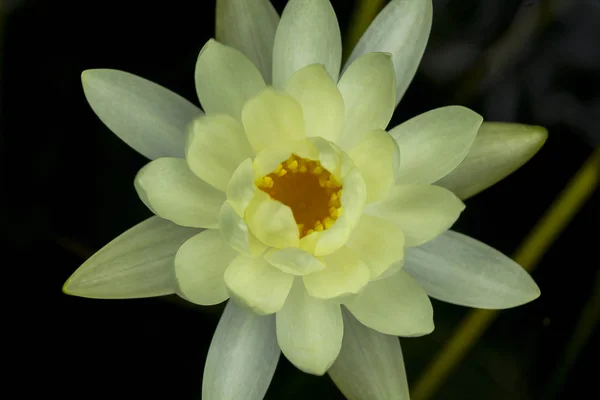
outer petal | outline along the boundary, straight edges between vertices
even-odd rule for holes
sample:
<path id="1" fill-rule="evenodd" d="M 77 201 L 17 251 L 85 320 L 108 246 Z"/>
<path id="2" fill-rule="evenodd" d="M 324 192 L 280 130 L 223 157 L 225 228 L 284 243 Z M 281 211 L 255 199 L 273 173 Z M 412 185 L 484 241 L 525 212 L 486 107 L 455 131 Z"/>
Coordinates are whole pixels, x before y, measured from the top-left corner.
<path id="1" fill-rule="evenodd" d="M 284 272 L 294 275 L 301 276 L 322 270 L 325 268 L 325 264 L 319 259 L 311 254 L 311 253 L 298 248 L 287 248 L 283 249 L 272 249 L 264 255 L 267 262 Z"/>
<path id="2" fill-rule="evenodd" d="M 334 362 L 341 348 L 344 330 L 340 304 L 316 299 L 307 294 L 300 279 L 296 280 L 284 306 L 276 315 L 276 323 L 277 339 L 283 353 L 296 367 L 305 372 L 316 375 L 323 375 Z"/>
<path id="3" fill-rule="evenodd" d="M 482 309 L 505 309 L 525 304 L 539 297 L 540 290 L 528 273 L 516 263 L 498 251 L 474 239 L 456 232 L 448 231 L 432 241 L 421 246 L 407 251 L 404 270 L 416 279 L 431 297 L 451 303 Z"/>
<path id="4" fill-rule="evenodd" d="M 358 257 L 366 264 L 370 271 L 370 279 L 373 280 L 378 278 L 390 268 L 395 263 L 401 262 L 404 257 L 404 235 L 397 225 L 389 221 L 376 217 L 367 214 L 363 214 L 346 245 L 357 253 Z"/>
<path id="5" fill-rule="evenodd" d="M 253 97 L 266 87 L 260 72 L 249 59 L 236 49 L 221 44 L 211 38 L 200 51 L 195 70 L 195 76 L 196 90 L 201 104 L 207 114 L 216 113 L 226 113 L 237 119 L 240 119 L 242 108 L 246 101 Z"/>
<path id="6" fill-rule="evenodd" d="M 84 71 L 81 77 L 85 95 L 91 107 L 105 125 L 127 144 L 140 153 L 150 159 L 154 159 L 162 157 L 183 157 L 186 128 L 189 123 L 202 114 L 201 110 L 185 99 L 161 86 L 139 77 L 122 71 L 107 69 L 94 69 Z"/>
<path id="7" fill-rule="evenodd" d="M 466 156 L 476 136 L 483 119 L 480 115 L 464 107 L 458 106 L 449 106 L 440 108 L 421 114 L 394 128 L 389 132 L 399 145 L 402 156 L 397 178 L 397 183 L 432 183 L 442 178 L 458 166 Z"/>
<path id="8" fill-rule="evenodd" d="M 319 136 L 333 142 L 335 142 L 341 133 L 344 119 L 344 101 L 336 85 L 326 71 L 323 65 L 319 64 L 314 64 L 305 67 L 296 72 L 289 80 L 286 85 L 286 91 L 294 97 L 302 107 L 306 132 L 309 137 Z"/>
<path id="9" fill-rule="evenodd" d="M 175 259 L 175 274 L 179 289 L 184 298 L 193 303 L 203 305 L 211 305 L 220 303 L 229 298 L 223 275 L 230 262 L 236 257 L 237 253 L 224 242 L 218 230 L 206 230 L 186 241 L 178 250 Z"/>
<path id="10" fill-rule="evenodd" d="M 281 271 L 267 263 L 262 257 L 252 258 L 240 255 L 231 262 L 224 275 L 225 282 L 234 300 L 259 315 L 265 315 L 274 313 L 280 310 L 283 306 L 293 283 L 294 277 Z"/>
<path id="11" fill-rule="evenodd" d="M 189 130 L 186 146 L 186 159 L 191 170 L 201 179 L 222 191 L 226 191 L 228 183 L 233 173 L 243 160 L 253 155 L 252 151 L 241 123 L 229 115 L 223 114 L 215 114 L 203 117 L 194 121 Z"/>
<path id="12" fill-rule="evenodd" d="M 287 80 L 298 70 L 308 65 L 315 64 L 323 64 L 333 80 L 337 82 L 341 63 L 341 37 L 336 15 L 328 0 L 289 0 L 283 12 L 276 32 L 273 51 L 273 83 L 275 87 L 282 88 L 286 85 Z"/>
<path id="13" fill-rule="evenodd" d="M 379 14 L 369 27 L 354 49 L 344 68 L 348 67 L 354 61 L 365 54 L 372 52 L 387 52 L 392 54 L 396 80 L 395 105 L 399 102 L 415 74 L 425 49 L 431 28 L 432 20 L 432 0 L 392 0 Z"/>
<path id="14" fill-rule="evenodd" d="M 271 88 L 267 88 L 258 95 L 249 101 L 244 107 L 242 113 L 242 121 L 250 143 L 254 151 L 258 152 L 263 149 L 280 141 L 291 140 L 299 140 L 305 138 L 305 130 L 302 109 L 299 103 L 292 98 L 289 94 L 282 92 L 277 92 Z"/>
<path id="15" fill-rule="evenodd" d="M 369 270 L 365 264 L 360 260 L 355 252 L 348 248 L 344 247 L 339 250 L 323 258 L 326 264 L 325 270 L 307 275 L 303 277 L 304 282 L 307 292 L 313 297 L 321 299 L 325 299 L 340 298 L 352 294 L 359 293 L 365 286 L 368 282 L 370 277 Z"/>
<path id="16" fill-rule="evenodd" d="M 451 227 L 465 208 L 464 204 L 451 192 L 443 188 L 430 185 L 397 185 L 392 188 L 388 197 L 379 202 L 371 204 L 365 207 L 365 213 L 380 217 L 396 224 L 404 233 L 406 246 L 410 247 L 420 245 L 434 238 Z"/>
<path id="17" fill-rule="evenodd" d="M 216 227 L 220 208 L 225 200 L 225 194 L 199 179 L 191 172 L 185 160 L 176 158 L 160 158 L 144 166 L 137 174 L 135 180 L 135 187 L 141 199 L 154 213 L 179 225 L 195 227 L 212 228 Z"/>
<path id="18" fill-rule="evenodd" d="M 250 256 L 259 256 L 268 248 L 252 234 L 243 218 L 237 214 L 229 202 L 225 202 L 221 209 L 219 217 L 219 230 L 224 241 L 233 249 L 243 254 Z"/>
<path id="19" fill-rule="evenodd" d="M 276 29 L 279 21 L 279 16 L 269 0 L 261 0 L 249 2 L 245 0 L 218 0 L 216 7 L 216 39 L 223 43 L 239 50 L 248 57 L 261 72 L 264 79 L 267 83 L 271 83 L 272 53 Z"/>
<path id="20" fill-rule="evenodd" d="M 212 340 L 207 357 L 203 378 L 202 399 L 207 400 L 262 400 L 268 388 L 275 371 L 279 359 L 280 353 L 275 334 L 275 316 L 259 317 L 238 308 L 229 301 L 222 315 Z"/>
<path id="21" fill-rule="evenodd" d="M 355 317 L 363 324 L 382 333 L 399 336 L 421 336 L 432 332 L 434 328 L 432 306 L 427 294 L 414 279 L 401 270 L 388 278 L 371 282 L 361 295 L 351 299 L 345 304 Z"/>
<path id="22" fill-rule="evenodd" d="M 498 182 L 516 170 L 537 153 L 544 143 L 547 137 L 547 130 L 541 127 L 510 123 L 494 122 L 484 122 L 481 126 L 470 150 L 464 160 L 451 172 L 435 183 L 452 191 L 458 196 L 463 199 L 473 196 Z"/>
<path id="23" fill-rule="evenodd" d="M 409 391 L 404 363 L 399 341 L 397 337 L 382 334 L 363 325 L 359 322 L 347 311 L 343 309 L 344 329 L 344 336 L 341 350 L 336 361 L 328 371 L 329 375 L 340 390 L 348 400 L 409 400 Z"/>
<path id="24" fill-rule="evenodd" d="M 346 109 L 343 131 L 337 143 L 344 149 L 350 149 L 364 136 L 373 129 L 386 129 L 395 108 L 394 73 L 391 56 L 387 53 L 369 53 L 356 60 L 344 73 L 339 81 L 338 86 L 343 98 Z"/>
<path id="25" fill-rule="evenodd" d="M 367 190 L 367 204 L 385 198 L 388 194 L 394 182 L 396 173 L 400 160 L 400 155 L 398 146 L 394 139 L 384 130 L 374 130 L 365 135 L 348 153 L 358 168 L 365 182 Z"/>
<path id="26" fill-rule="evenodd" d="M 151 217 L 128 230 L 103 247 L 77 269 L 64 285 L 63 290 L 66 294 L 91 298 L 119 299 L 152 297 L 174 293 L 175 287 L 173 261 L 175 254 L 180 246 L 188 239 L 199 232 L 197 229 L 184 228 L 157 217 Z"/>

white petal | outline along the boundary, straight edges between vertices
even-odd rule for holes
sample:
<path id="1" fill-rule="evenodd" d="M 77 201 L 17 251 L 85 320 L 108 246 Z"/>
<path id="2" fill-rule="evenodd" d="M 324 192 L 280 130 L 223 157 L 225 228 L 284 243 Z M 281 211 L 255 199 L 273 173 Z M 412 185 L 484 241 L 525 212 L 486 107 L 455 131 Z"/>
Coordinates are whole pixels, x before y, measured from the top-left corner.
<path id="1" fill-rule="evenodd" d="M 395 71 L 396 84 L 395 105 L 399 102 L 415 74 L 425 49 L 431 28 L 432 20 L 432 0 L 392 0 L 378 15 L 358 42 L 344 68 L 348 67 L 353 61 L 365 54 L 372 52 L 387 52 L 391 54 Z"/>
<path id="2" fill-rule="evenodd" d="M 539 297 L 540 290 L 528 273 L 519 265 L 498 251 L 487 245 L 460 233 L 448 231 L 432 241 L 419 247 L 407 250 L 404 270 L 416 279 L 431 297 L 454 304 L 483 309 L 505 309 L 525 304 Z"/>
<path id="3" fill-rule="evenodd" d="M 190 126 L 186 144 L 186 159 L 190 168 L 198 177 L 221 191 L 225 192 L 229 181 L 233 173 L 242 161 L 254 154 L 247 140 L 243 127 L 239 121 L 226 114 L 214 114 L 196 119 Z"/>
<path id="4" fill-rule="evenodd" d="M 528 161 L 543 145 L 547 137 L 547 130 L 541 127 L 510 123 L 492 122 L 484 122 L 481 126 L 470 150 L 462 162 L 451 172 L 435 184 L 444 187 L 454 192 L 458 197 L 465 199 L 482 191 L 503 179 Z"/>
<path id="5" fill-rule="evenodd" d="M 241 116 L 242 106 L 249 100 L 266 87 L 260 72 L 249 59 L 236 49 L 221 44 L 211 38 L 200 51 L 195 70 L 195 81 L 197 94 L 204 110 L 207 114 L 216 113 L 225 113 L 239 120 Z"/>
<path id="6" fill-rule="evenodd" d="M 277 339 L 283 353 L 296 367 L 305 372 L 316 375 L 323 375 L 334 362 L 341 348 L 344 330 L 340 304 L 333 303 L 313 298 L 306 293 L 301 280 L 297 279 L 284 306 L 276 315 L 276 325 Z"/>
<path id="7" fill-rule="evenodd" d="M 340 298 L 352 294 L 356 294 L 360 292 L 368 282 L 370 275 L 369 270 L 365 264 L 360 260 L 355 252 L 348 248 L 344 247 L 339 250 L 323 258 L 326 264 L 325 269 L 302 277 L 307 291 L 312 297 L 323 299 L 327 299 Z"/>
<path id="8" fill-rule="evenodd" d="M 277 248 L 298 247 L 299 239 L 299 235 L 298 228 L 291 209 L 287 206 L 273 199 L 267 194 L 258 190 L 246 209 L 245 219 L 253 234 L 262 242 L 268 246 Z"/>
<path id="9" fill-rule="evenodd" d="M 286 85 L 285 90 L 296 99 L 302 107 L 306 133 L 308 137 L 318 136 L 333 142 L 335 142 L 341 133 L 344 117 L 344 101 L 336 85 L 321 64 L 314 64 L 305 67 L 296 72 L 289 80 Z"/>
<path id="10" fill-rule="evenodd" d="M 387 196 L 394 182 L 396 171 L 398 167 L 400 159 L 400 155 L 398 146 L 394 139 L 384 130 L 374 130 L 365 135 L 348 153 L 359 170 L 361 175 L 365 182 L 367 190 L 367 204 L 382 199 Z"/>
<path id="11" fill-rule="evenodd" d="M 225 308 L 213 337 L 208 353 L 202 381 L 202 400 L 262 400 L 269 386 L 275 371 L 280 355 L 280 350 L 276 340 L 274 316 L 259 317 L 238 308 L 230 301 Z"/>
<path id="12" fill-rule="evenodd" d="M 385 219 L 396 224 L 404 233 L 406 246 L 411 247 L 420 245 L 436 237 L 451 227 L 458 218 L 465 206 L 452 192 L 440 187 L 429 185 L 397 185 L 392 188 L 388 197 L 379 202 L 365 206 L 365 213 Z"/>
<path id="13" fill-rule="evenodd" d="M 392 129 L 389 133 L 397 141 L 402 155 L 396 181 L 398 183 L 432 183 L 444 177 L 460 164 L 467 154 L 476 136 L 483 119 L 480 115 L 462 106 L 449 106 L 436 109 L 419 115 Z"/>
<path id="14" fill-rule="evenodd" d="M 103 247 L 78 268 L 64 285 L 63 290 L 66 294 L 91 298 L 119 299 L 152 297 L 175 293 L 174 269 L 173 261 L 178 248 L 188 239 L 200 231 L 196 229 L 184 228 L 157 217 L 151 217 L 128 230 Z"/>
<path id="15" fill-rule="evenodd" d="M 340 79 L 338 86 L 344 100 L 346 110 L 343 131 L 337 143 L 345 150 L 352 148 L 361 138 L 374 129 L 386 129 L 395 108 L 394 72 L 390 54 L 384 53 L 369 53 L 356 60 L 344 73 Z"/>
<path id="16" fill-rule="evenodd" d="M 249 2 L 245 0 L 218 0 L 216 7 L 216 39 L 226 45 L 236 48 L 246 55 L 261 72 L 264 79 L 267 83 L 271 83 L 272 53 L 276 29 L 279 22 L 279 16 L 269 0 L 261 0 Z"/>
<path id="17" fill-rule="evenodd" d="M 242 111 L 242 121 L 249 141 L 253 149 L 256 153 L 280 141 L 291 140 L 299 140 L 305 138 L 305 130 L 302 109 L 299 103 L 288 94 L 283 92 L 277 92 L 271 88 L 267 88 L 258 95 L 246 103 Z"/>
<path id="18" fill-rule="evenodd" d="M 175 258 L 175 274 L 179 289 L 184 298 L 193 303 L 203 305 L 212 305 L 220 303 L 229 298 L 223 277 L 226 269 L 232 260 L 237 256 L 237 252 L 230 248 L 223 240 L 218 230 L 206 230 L 184 242 L 178 251 Z"/>
<path id="19" fill-rule="evenodd" d="M 266 250 L 267 246 L 260 242 L 250 231 L 246 223 L 242 217 L 238 215 L 229 202 L 225 202 L 222 207 L 219 217 L 219 229 L 223 239 L 230 247 L 236 251 L 249 256 L 258 256 Z"/>
<path id="20" fill-rule="evenodd" d="M 273 51 L 273 83 L 275 87 L 283 88 L 290 77 L 298 70 L 308 65 L 315 64 L 323 64 L 333 81 L 337 81 L 341 63 L 341 37 L 336 15 L 328 0 L 289 0 L 283 12 L 276 32 Z"/>
<path id="21" fill-rule="evenodd" d="M 432 306 L 426 292 L 421 288 L 417 282 L 402 270 L 387 278 L 369 283 L 361 295 L 352 298 L 345 304 L 355 317 L 363 324 L 382 333 L 399 336 L 421 336 L 432 332 L 434 328 Z"/>
<path id="22" fill-rule="evenodd" d="M 160 158 L 144 166 L 137 174 L 135 180 L 135 188 L 140 198 L 148 208 L 160 217 L 170 220 L 178 225 L 195 227 L 212 228 L 217 226 L 218 216 L 221 206 L 225 200 L 225 194 L 196 177 L 190 170 L 185 160 L 176 158 Z"/>
<path id="23" fill-rule="evenodd" d="M 261 257 L 252 258 L 241 255 L 233 260 L 225 272 L 225 282 L 231 294 L 232 298 L 238 304 L 260 315 L 265 315 L 274 313 L 280 310 L 283 306 L 293 283 L 294 277 L 279 270 L 268 263 Z"/>
<path id="24" fill-rule="evenodd" d="M 395 263 L 401 262 L 404 257 L 404 234 L 395 224 L 389 221 L 376 217 L 364 213 L 345 246 L 357 252 L 358 257 L 366 264 L 370 271 L 370 279 L 373 280 L 378 278 L 390 268 Z"/>
<path id="25" fill-rule="evenodd" d="M 398 337 L 382 334 L 361 324 L 347 311 L 343 309 L 344 333 L 342 347 L 336 361 L 328 371 L 329 375 L 340 390 L 348 400 L 409 400 L 409 391 L 403 357 Z"/>
<path id="26" fill-rule="evenodd" d="M 272 249 L 264 255 L 267 262 L 284 272 L 294 275 L 300 276 L 323 270 L 325 268 L 325 264 L 319 259 L 308 252 L 298 248 L 287 248 L 283 249 Z"/>
<path id="27" fill-rule="evenodd" d="M 227 200 L 240 216 L 243 216 L 247 205 L 249 204 L 255 193 L 258 190 L 254 184 L 254 171 L 252 167 L 252 161 L 249 157 L 241 163 L 233 173 L 230 179 L 226 192 Z"/>
<path id="28" fill-rule="evenodd" d="M 148 158 L 153 159 L 164 157 L 183 157 L 186 129 L 189 123 L 202 114 L 200 109 L 185 99 L 163 87 L 140 77 L 122 71 L 107 69 L 95 69 L 84 71 L 81 78 L 85 95 L 88 102 L 93 110 L 107 127 L 132 148 Z"/>

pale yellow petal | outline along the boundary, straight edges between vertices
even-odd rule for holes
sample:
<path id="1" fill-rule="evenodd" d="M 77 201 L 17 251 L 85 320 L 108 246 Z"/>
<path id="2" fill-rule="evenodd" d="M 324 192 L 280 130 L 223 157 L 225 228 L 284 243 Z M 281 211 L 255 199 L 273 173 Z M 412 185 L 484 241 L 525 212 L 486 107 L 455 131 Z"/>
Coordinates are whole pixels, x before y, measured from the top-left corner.
<path id="1" fill-rule="evenodd" d="M 197 60 L 195 71 L 195 80 L 197 95 L 206 114 L 219 113 L 226 113 L 239 120 L 241 116 L 242 108 L 247 101 L 258 94 L 266 86 L 260 72 L 247 57 L 237 50 L 211 39 L 203 47 Z"/>
<path id="2" fill-rule="evenodd" d="M 226 193 L 228 202 L 233 208 L 237 214 L 243 217 L 245 213 L 245 210 L 253 197 L 255 192 L 258 190 L 254 184 L 254 171 L 252 167 L 252 161 L 249 157 L 241 163 L 233 173 L 228 185 Z"/>
<path id="3" fill-rule="evenodd" d="M 250 256 L 257 256 L 263 253 L 268 247 L 258 240 L 250 231 L 246 223 L 242 217 L 238 215 L 229 202 L 225 202 L 222 207 L 219 217 L 219 229 L 224 241 L 233 249 L 243 254 Z"/>
<path id="4" fill-rule="evenodd" d="M 326 264 L 325 270 L 304 276 L 303 279 L 307 292 L 313 297 L 323 299 L 328 299 L 341 298 L 353 294 L 359 293 L 368 283 L 370 276 L 369 270 L 354 251 L 346 247 L 342 247 L 341 249 L 323 258 Z"/>
<path id="5" fill-rule="evenodd" d="M 287 93 L 276 91 L 271 88 L 266 88 L 244 105 L 242 112 L 242 121 L 249 141 L 253 149 L 256 153 L 280 141 L 289 140 L 297 140 L 305 138 L 304 119 L 302 109 L 299 103 Z"/>
<path id="6" fill-rule="evenodd" d="M 359 58 L 351 64 L 341 77 L 338 86 L 344 100 L 345 108 L 345 119 L 342 134 L 337 143 L 345 150 L 354 147 L 362 137 L 372 130 L 377 129 L 386 129 L 395 108 L 395 80 L 393 67 L 390 54 L 386 53 L 368 53 Z"/>
<path id="7" fill-rule="evenodd" d="M 341 170 L 343 187 L 341 198 L 342 211 L 341 215 L 331 227 L 325 231 L 320 233 L 319 237 L 315 244 L 314 255 L 321 256 L 330 254 L 341 248 L 347 241 L 351 234 L 353 229 L 357 225 L 365 205 L 367 193 L 365 184 L 359 172 L 347 155 L 342 152 L 342 166 Z"/>
<path id="8" fill-rule="evenodd" d="M 405 244 L 409 247 L 417 246 L 433 239 L 450 228 L 458 218 L 466 206 L 453 193 L 446 189 L 431 185 L 395 185 L 390 192 L 389 196 L 381 201 L 367 205 L 363 211 L 368 214 L 380 217 L 396 224 L 405 235 Z"/>
<path id="9" fill-rule="evenodd" d="M 298 228 L 291 209 L 287 206 L 271 198 L 267 193 L 257 190 L 254 197 L 250 202 L 245 213 L 245 218 L 248 225 L 253 234 L 262 242 L 268 246 L 277 248 L 298 247 L 299 239 L 299 235 Z"/>
<path id="10" fill-rule="evenodd" d="M 213 228 L 217 226 L 218 214 L 225 199 L 225 194 L 197 177 L 192 172 L 184 159 L 172 158 L 160 158 L 149 163 L 138 172 L 135 179 L 135 188 L 140 198 L 150 210 L 159 216 L 182 226 L 205 228 Z"/>
<path id="11" fill-rule="evenodd" d="M 325 263 L 313 255 L 311 253 L 298 248 L 287 248 L 283 249 L 272 249 L 265 254 L 265 258 L 267 262 L 284 272 L 294 275 L 301 276 L 323 270 L 325 267 Z"/>
<path id="12" fill-rule="evenodd" d="M 340 304 L 313 298 L 306 293 L 301 280 L 296 280 L 284 306 L 276 315 L 276 324 L 277 340 L 284 354 L 296 367 L 305 372 L 316 375 L 323 375 L 335 361 L 341 347 L 344 330 Z"/>
<path id="13" fill-rule="evenodd" d="M 390 268 L 395 263 L 401 262 L 404 257 L 404 235 L 397 225 L 389 221 L 376 217 L 367 214 L 363 214 L 358 224 L 345 245 L 355 251 L 362 261 L 366 264 L 370 271 L 370 279 L 373 280 L 378 278 Z"/>
<path id="14" fill-rule="evenodd" d="M 398 143 L 402 156 L 396 180 L 397 183 L 408 184 L 414 183 L 429 184 L 441 179 L 459 165 L 469 151 L 479 128 L 483 120 L 481 116 L 470 109 L 460 106 L 448 106 L 429 111 L 419 115 L 391 129 L 389 133 Z"/>
<path id="15" fill-rule="evenodd" d="M 344 102 L 340 93 L 336 85 L 326 71 L 323 65 L 319 64 L 314 64 L 305 67 L 296 72 L 287 83 L 285 89 L 290 94 L 295 98 L 302 107 L 306 133 L 308 137 L 318 136 L 333 142 L 335 142 L 341 133 L 344 117 Z"/>
<path id="16" fill-rule="evenodd" d="M 196 304 L 205 305 L 211 305 L 220 303 L 229 297 L 224 280 L 224 272 L 232 260 L 237 256 L 237 252 L 230 248 L 223 240 L 219 231 L 210 229 L 202 232 L 188 240 L 179 248 L 174 261 L 176 279 L 181 293 L 185 299 Z"/>
<path id="17" fill-rule="evenodd" d="M 201 179 L 222 191 L 226 191 L 228 183 L 233 173 L 243 160 L 253 155 L 242 125 L 238 120 L 226 114 L 213 114 L 196 119 L 190 126 L 185 149 L 186 159 L 191 170 Z"/>
<path id="18" fill-rule="evenodd" d="M 433 316 L 433 309 L 427 293 L 419 286 L 417 282 L 404 271 L 400 270 L 389 278 L 369 283 L 362 294 L 351 298 L 345 305 L 361 323 L 381 333 L 398 336 L 420 336 L 431 333 L 434 329 Z"/>
<path id="19" fill-rule="evenodd" d="M 226 270 L 224 276 L 225 282 L 234 301 L 241 306 L 246 308 L 260 315 L 265 315 L 274 313 L 280 310 L 283 306 L 293 283 L 294 276 L 285 273 L 272 266 L 261 257 L 248 257 L 241 255 L 234 259 Z"/>
<path id="20" fill-rule="evenodd" d="M 371 203 L 387 196 L 394 181 L 397 168 L 399 164 L 400 156 L 398 145 L 392 137 L 384 130 L 378 129 L 370 132 L 361 139 L 348 153 L 359 170 L 361 175 L 365 182 L 367 191 L 367 203 Z"/>

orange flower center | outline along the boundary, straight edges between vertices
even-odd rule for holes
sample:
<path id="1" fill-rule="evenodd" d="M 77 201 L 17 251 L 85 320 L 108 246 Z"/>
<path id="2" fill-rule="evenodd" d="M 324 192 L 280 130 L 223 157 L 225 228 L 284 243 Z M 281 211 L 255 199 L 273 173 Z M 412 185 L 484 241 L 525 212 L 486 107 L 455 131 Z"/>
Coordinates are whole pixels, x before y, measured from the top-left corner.
<path id="1" fill-rule="evenodd" d="M 300 239 L 314 232 L 323 231 L 331 227 L 342 211 L 340 201 L 342 186 L 333 175 L 317 161 L 303 158 L 293 154 L 272 172 L 260 178 L 255 181 L 256 186 L 272 198 L 290 207 L 298 227 Z"/>

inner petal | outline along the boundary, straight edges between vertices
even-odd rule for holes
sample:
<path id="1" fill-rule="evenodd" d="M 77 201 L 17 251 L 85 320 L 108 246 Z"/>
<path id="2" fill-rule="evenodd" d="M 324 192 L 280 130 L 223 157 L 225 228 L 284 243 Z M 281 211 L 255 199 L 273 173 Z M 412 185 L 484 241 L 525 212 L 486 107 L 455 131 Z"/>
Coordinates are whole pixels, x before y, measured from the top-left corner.
<path id="1" fill-rule="evenodd" d="M 277 200 L 291 209 L 299 231 L 299 237 L 302 238 L 314 232 L 321 232 L 331 227 L 343 211 L 341 205 L 342 185 L 332 173 L 323 167 L 319 161 L 304 158 L 292 153 L 290 157 L 277 166 L 274 171 L 256 180 L 255 183 L 258 188 L 269 195 L 272 199 Z"/>

